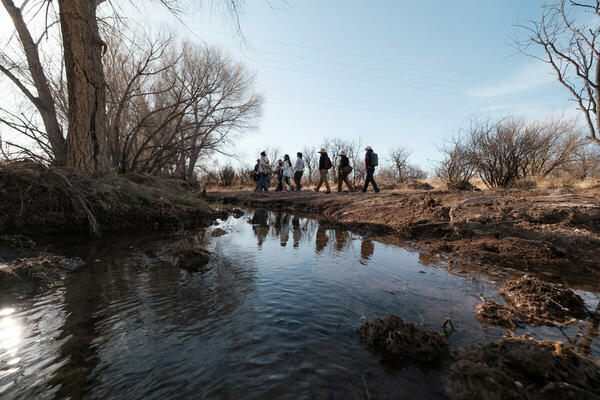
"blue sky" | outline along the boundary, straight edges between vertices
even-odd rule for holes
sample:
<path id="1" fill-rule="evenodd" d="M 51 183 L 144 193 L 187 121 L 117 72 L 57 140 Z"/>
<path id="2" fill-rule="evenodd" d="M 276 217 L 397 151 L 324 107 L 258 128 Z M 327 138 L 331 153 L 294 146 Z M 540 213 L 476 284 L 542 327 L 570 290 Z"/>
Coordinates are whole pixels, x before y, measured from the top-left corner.
<path id="1" fill-rule="evenodd" d="M 353 138 L 360 135 L 384 158 L 390 147 L 402 145 L 413 151 L 411 160 L 429 170 L 439 156 L 436 147 L 473 114 L 498 115 L 515 114 L 533 119 L 576 109 L 566 91 L 554 79 L 546 65 L 516 52 L 511 43 L 511 36 L 525 34 L 513 25 L 540 16 L 543 0 L 485 0 L 426 1 L 306 0 L 256 0 L 248 1 L 240 21 L 245 40 L 237 33 L 232 20 L 224 16 L 216 0 L 211 5 L 189 10 L 182 16 L 185 26 L 179 23 L 156 1 L 145 2 L 149 7 L 132 11 L 129 17 L 146 25 L 166 24 L 182 36 L 224 48 L 233 59 L 245 63 L 256 75 L 256 90 L 265 96 L 264 113 L 258 129 L 236 140 L 236 151 L 248 164 L 256 159 L 256 151 L 266 146 L 277 147 L 292 155 L 306 144 L 318 146 L 327 137 Z"/>

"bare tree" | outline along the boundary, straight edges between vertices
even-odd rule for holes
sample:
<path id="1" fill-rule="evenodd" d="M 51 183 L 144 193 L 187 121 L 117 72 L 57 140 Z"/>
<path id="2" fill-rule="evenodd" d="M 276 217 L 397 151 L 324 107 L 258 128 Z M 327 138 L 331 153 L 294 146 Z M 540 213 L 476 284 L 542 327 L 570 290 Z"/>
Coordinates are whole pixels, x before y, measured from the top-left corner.
<path id="1" fill-rule="evenodd" d="M 389 160 L 392 164 L 395 172 L 395 177 L 398 182 L 402 183 L 407 181 L 411 179 L 409 171 L 408 159 L 412 152 L 401 146 L 397 146 L 390 149 L 388 154 Z"/>
<path id="2" fill-rule="evenodd" d="M 520 25 L 529 33 L 529 39 L 522 41 L 516 41 L 516 46 L 521 52 L 543 61 L 551 66 L 555 73 L 558 80 L 569 92 L 584 115 L 588 126 L 588 138 L 600 146 L 600 139 L 597 134 L 600 127 L 600 50 L 597 43 L 600 38 L 600 0 L 560 0 L 544 6 L 541 18 L 537 21 L 532 21 L 527 25 Z M 544 56 L 538 56 L 529 50 L 533 46 L 543 49 Z M 595 18 L 587 18 L 591 14 Z"/>
<path id="3" fill-rule="evenodd" d="M 67 165 L 67 151 L 61 127 L 58 122 L 54 100 L 48 83 L 48 79 L 40 57 L 38 46 L 38 41 L 34 39 L 24 20 L 21 9 L 15 5 L 12 0 L 1 0 L 12 21 L 19 38 L 21 48 L 25 58 L 27 67 L 23 67 L 19 62 L 15 61 L 3 51 L 0 54 L 0 70 L 19 90 L 31 103 L 35 107 L 42 119 L 51 150 L 53 163 L 60 166 Z M 3 122 L 29 137 L 40 129 L 34 128 L 32 133 L 32 119 L 23 115 L 15 120 L 5 114 Z M 27 123 L 23 125 L 23 118 L 28 119 Z"/>
<path id="4" fill-rule="evenodd" d="M 476 172 L 475 166 L 470 157 L 471 155 L 466 145 L 462 143 L 460 133 L 444 146 L 437 150 L 444 156 L 437 166 L 435 172 L 437 177 L 441 179 L 445 183 L 451 185 L 456 185 L 468 182 L 472 179 Z"/>
<path id="5" fill-rule="evenodd" d="M 304 146 L 302 151 L 303 155 L 304 162 L 305 160 L 305 165 L 308 171 L 308 179 L 309 183 L 313 183 L 314 174 L 318 168 L 318 162 L 317 149 L 313 146 Z"/>

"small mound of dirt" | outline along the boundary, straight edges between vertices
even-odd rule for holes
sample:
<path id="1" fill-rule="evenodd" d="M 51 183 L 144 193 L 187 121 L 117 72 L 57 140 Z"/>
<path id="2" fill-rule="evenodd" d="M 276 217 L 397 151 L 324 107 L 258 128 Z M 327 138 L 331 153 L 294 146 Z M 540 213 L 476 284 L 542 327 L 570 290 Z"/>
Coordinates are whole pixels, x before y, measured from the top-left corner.
<path id="1" fill-rule="evenodd" d="M 449 343 L 440 333 L 427 330 L 410 322 L 406 322 L 396 315 L 391 315 L 384 319 L 376 318 L 371 322 L 366 321 L 360 329 L 360 333 L 368 348 L 379 356 L 382 363 L 397 367 L 401 367 L 410 364 L 415 364 L 423 367 L 436 366 L 449 355 Z"/>
<path id="2" fill-rule="evenodd" d="M 414 181 L 406 182 L 405 187 L 410 189 L 417 190 L 433 190 L 434 188 L 433 186 L 426 182 L 421 182 L 417 180 L 412 180 Z"/>
<path id="3" fill-rule="evenodd" d="M 211 236 L 214 237 L 219 237 L 228 234 L 228 232 L 223 229 L 219 228 L 215 228 L 211 233 Z"/>
<path id="4" fill-rule="evenodd" d="M 81 259 L 71 259 L 59 256 L 40 256 L 33 258 L 20 258 L 6 264 L 0 264 L 0 291 L 4 293 L 27 292 L 36 292 L 56 281 L 61 279 L 63 276 L 84 264 Z"/>
<path id="5" fill-rule="evenodd" d="M 519 312 L 519 317 L 526 322 L 535 325 L 552 325 L 565 322 L 573 318 L 586 318 L 587 312 L 583 299 L 568 289 L 558 285 L 543 282 L 538 279 L 526 275 L 519 279 L 507 282 L 498 292 Z"/>
<path id="6" fill-rule="evenodd" d="M 449 190 L 458 191 L 480 191 L 480 189 L 473 185 L 468 181 L 462 181 L 454 183 L 450 182 L 447 183 L 447 187 Z"/>
<path id="7" fill-rule="evenodd" d="M 513 329 L 519 325 L 515 313 L 509 308 L 505 306 L 489 300 L 485 300 L 484 302 L 476 306 L 475 313 L 476 318 L 481 322 Z"/>
<path id="8" fill-rule="evenodd" d="M 450 367 L 446 389 L 448 396 L 454 400 L 491 399 L 503 400 L 514 399 L 597 399 L 600 395 L 600 366 L 590 360 L 582 358 L 560 342 L 538 341 L 524 337 L 506 338 L 498 341 L 472 347 L 458 358 Z"/>
<path id="9" fill-rule="evenodd" d="M 32 250 L 35 246 L 35 242 L 31 239 L 25 236 L 21 235 L 5 235 L 0 237 L 0 246 L 5 246 L 12 249 L 23 250 Z"/>
<path id="10" fill-rule="evenodd" d="M 137 261 L 143 264 L 150 265 L 162 264 L 184 269 L 193 272 L 197 272 L 207 264 L 211 260 L 212 256 L 208 251 L 196 247 L 194 243 L 184 239 L 171 243 L 159 245 L 144 254 L 144 257 Z"/>
<path id="11" fill-rule="evenodd" d="M 234 208 L 232 211 L 232 213 L 233 217 L 237 219 L 245 215 L 244 211 L 243 211 L 238 208 Z"/>

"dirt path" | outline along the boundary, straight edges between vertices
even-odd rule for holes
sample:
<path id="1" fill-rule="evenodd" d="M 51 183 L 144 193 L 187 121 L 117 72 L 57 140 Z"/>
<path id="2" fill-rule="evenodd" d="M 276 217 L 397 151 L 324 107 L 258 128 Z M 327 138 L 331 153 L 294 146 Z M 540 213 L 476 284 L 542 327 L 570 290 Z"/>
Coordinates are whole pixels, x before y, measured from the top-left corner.
<path id="1" fill-rule="evenodd" d="M 392 233 L 415 248 L 427 251 L 446 260 L 450 269 L 489 272 L 493 271 L 517 275 L 525 272 L 537 274 L 546 280 L 568 283 L 571 287 L 594 291 L 600 291 L 600 189 L 590 189 L 583 191 L 569 191 L 563 189 L 551 191 L 523 191 L 517 190 L 474 192 L 421 191 L 372 194 L 354 193 L 333 193 L 329 195 L 314 192 L 257 194 L 251 191 L 221 192 L 210 192 L 206 195 L 210 201 L 231 205 L 245 206 L 312 215 L 323 223 L 373 235 Z"/>

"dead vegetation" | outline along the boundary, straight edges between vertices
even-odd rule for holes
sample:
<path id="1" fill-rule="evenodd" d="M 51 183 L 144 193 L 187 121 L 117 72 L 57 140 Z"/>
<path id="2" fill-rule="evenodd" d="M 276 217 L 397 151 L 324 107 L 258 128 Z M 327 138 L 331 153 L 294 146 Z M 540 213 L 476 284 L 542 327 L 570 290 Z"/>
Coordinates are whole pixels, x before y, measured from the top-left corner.
<path id="1" fill-rule="evenodd" d="M 96 234 L 104 232 L 146 228 L 156 229 L 163 228 L 167 229 L 208 225 L 216 215 L 204 201 L 199 198 L 196 192 L 197 188 L 186 182 L 138 174 L 119 176 L 107 173 L 97 173 L 93 176 L 26 163 L 0 168 L 0 233 L 38 234 L 76 232 L 90 232 Z"/>
<path id="2" fill-rule="evenodd" d="M 446 389 L 448 396 L 454 400 L 489 399 L 497 400 L 520 399 L 597 399 L 600 395 L 600 368 L 595 362 L 581 357 L 560 342 L 536 341 L 527 336 L 506 338 L 495 342 L 475 346 L 460 354 L 450 368 Z"/>
<path id="3" fill-rule="evenodd" d="M 505 283 L 499 292 L 505 299 L 518 313 L 521 319 L 533 325 L 539 325 L 543 324 L 553 326 L 559 323 L 564 323 L 575 318 L 586 318 L 587 312 L 583 299 L 568 288 L 544 282 L 529 276 L 523 276 L 522 278 Z"/>
<path id="4" fill-rule="evenodd" d="M 403 320 L 394 314 L 384 319 L 376 318 L 372 322 L 365 321 L 360 329 L 360 333 L 368 348 L 379 356 L 382 363 L 392 366 L 400 367 L 412 364 L 425 368 L 438 366 L 441 362 L 449 356 L 449 344 L 446 338 L 437 332 L 427 330 L 423 327 Z"/>
<path id="5" fill-rule="evenodd" d="M 4 296 L 16 293 L 20 294 L 36 292 L 58 280 L 68 273 L 83 265 L 82 259 L 71 259 L 60 256 L 50 255 L 28 258 L 20 258 L 8 263 L 4 263 L 0 262 L 0 293 Z"/>

